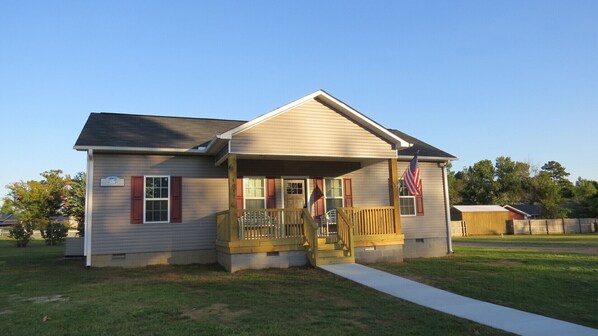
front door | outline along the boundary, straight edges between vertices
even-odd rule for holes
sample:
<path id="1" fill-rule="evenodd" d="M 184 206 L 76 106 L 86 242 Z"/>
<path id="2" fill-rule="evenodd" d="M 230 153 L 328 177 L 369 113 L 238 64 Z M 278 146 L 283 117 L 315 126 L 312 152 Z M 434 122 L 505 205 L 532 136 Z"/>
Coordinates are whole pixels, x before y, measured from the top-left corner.
<path id="1" fill-rule="evenodd" d="M 306 203 L 306 199 L 305 180 L 297 179 L 284 179 L 284 204 L 285 210 L 289 210 L 291 211 L 285 211 L 284 220 L 285 225 L 284 226 L 285 232 L 287 236 L 297 237 L 301 237 L 303 233 L 302 224 L 302 219 L 301 210 L 290 210 L 291 209 L 301 209 L 305 207 Z"/>
<path id="2" fill-rule="evenodd" d="M 306 204 L 305 193 L 305 180 L 298 180 L 296 179 L 290 180 L 284 179 L 284 205 L 285 209 L 299 209 L 304 208 Z"/>

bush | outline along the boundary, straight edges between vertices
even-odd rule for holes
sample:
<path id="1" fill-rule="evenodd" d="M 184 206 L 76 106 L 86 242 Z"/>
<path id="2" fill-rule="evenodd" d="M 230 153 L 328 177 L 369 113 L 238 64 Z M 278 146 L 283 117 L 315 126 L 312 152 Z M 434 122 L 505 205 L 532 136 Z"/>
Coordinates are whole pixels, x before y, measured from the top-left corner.
<path id="1" fill-rule="evenodd" d="M 42 236 L 45 240 L 47 245 L 58 245 L 65 241 L 68 234 L 68 227 L 59 223 L 55 222 L 51 222 L 40 230 Z"/>
<path id="2" fill-rule="evenodd" d="M 33 232 L 33 226 L 29 224 L 17 223 L 9 230 L 9 237 L 15 239 L 17 247 L 26 247 L 31 239 Z"/>

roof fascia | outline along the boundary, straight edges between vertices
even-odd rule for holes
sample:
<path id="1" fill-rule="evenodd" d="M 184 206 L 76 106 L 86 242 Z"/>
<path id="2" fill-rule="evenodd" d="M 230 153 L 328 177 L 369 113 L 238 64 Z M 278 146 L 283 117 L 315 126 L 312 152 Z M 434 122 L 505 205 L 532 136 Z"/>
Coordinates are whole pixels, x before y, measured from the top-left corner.
<path id="1" fill-rule="evenodd" d="M 209 147 L 209 145 L 205 147 L 198 147 L 195 149 L 168 148 L 139 147 L 112 146 L 76 146 L 72 147 L 76 150 L 81 151 L 95 150 L 96 151 L 107 151 L 130 152 L 146 152 L 169 153 L 187 153 L 206 154 Z"/>
<path id="2" fill-rule="evenodd" d="M 412 144 L 397 136 L 386 129 L 344 103 L 321 89 L 315 92 L 287 104 L 270 112 L 249 121 L 239 126 L 217 136 L 218 138 L 230 140 L 235 135 L 272 118 L 290 109 L 303 104 L 312 99 L 319 97 L 323 97 L 337 105 L 360 121 L 388 139 L 394 142 L 403 148 L 411 147 Z"/>
<path id="3" fill-rule="evenodd" d="M 459 159 L 456 157 L 444 157 L 424 156 L 420 156 L 422 155 L 418 156 L 418 160 L 423 161 L 450 161 L 454 161 Z M 414 156 L 415 155 L 398 155 L 397 158 L 398 159 L 412 160 Z"/>
<path id="4" fill-rule="evenodd" d="M 527 216 L 531 216 L 531 215 L 519 209 L 513 207 L 509 205 L 505 205 L 504 208 L 508 208 L 507 209 L 521 214 Z"/>

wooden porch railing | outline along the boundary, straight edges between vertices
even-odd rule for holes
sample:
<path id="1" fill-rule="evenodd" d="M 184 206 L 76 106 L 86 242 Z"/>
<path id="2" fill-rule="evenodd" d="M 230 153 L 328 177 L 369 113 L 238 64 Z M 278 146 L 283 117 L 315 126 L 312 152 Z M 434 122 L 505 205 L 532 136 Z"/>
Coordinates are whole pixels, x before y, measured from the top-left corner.
<path id="1" fill-rule="evenodd" d="M 302 214 L 303 209 L 243 209 L 237 211 L 237 217 L 239 232 L 239 240 L 265 239 L 292 238 L 303 237 L 304 231 L 304 221 Z"/>
<path id="2" fill-rule="evenodd" d="M 354 225 L 354 235 L 376 235 L 393 234 L 397 233 L 395 228 L 394 215 L 394 208 L 391 206 L 382 206 L 378 207 L 362 207 L 342 208 L 338 208 L 339 212 L 343 212 Z"/>
<path id="3" fill-rule="evenodd" d="M 340 240 L 345 246 L 345 247 L 352 257 L 354 256 L 354 225 L 350 219 L 342 208 L 337 208 L 337 223 L 338 229 L 337 234 Z"/>
<path id="4" fill-rule="evenodd" d="M 304 233 L 305 240 L 307 244 L 306 249 L 306 253 L 309 260 L 312 266 L 316 266 L 316 262 L 318 254 L 318 227 L 310 213 L 306 209 L 302 209 L 302 214 Z"/>

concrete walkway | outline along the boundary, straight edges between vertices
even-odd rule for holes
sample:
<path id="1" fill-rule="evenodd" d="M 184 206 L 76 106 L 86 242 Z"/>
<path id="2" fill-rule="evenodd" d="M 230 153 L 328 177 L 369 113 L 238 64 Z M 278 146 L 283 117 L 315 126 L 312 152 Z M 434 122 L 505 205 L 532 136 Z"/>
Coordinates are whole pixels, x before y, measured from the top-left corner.
<path id="1" fill-rule="evenodd" d="M 540 336 L 558 336 L 569 335 L 582 336 L 589 335 L 598 336 L 598 330 L 575 324 L 485 302 L 458 295 L 368 267 L 358 264 L 338 264 L 321 266 L 320 268 L 340 276 L 404 300 L 452 315 L 473 321 L 492 327 L 521 335 Z"/>

